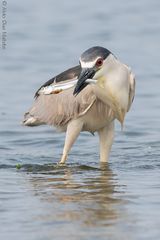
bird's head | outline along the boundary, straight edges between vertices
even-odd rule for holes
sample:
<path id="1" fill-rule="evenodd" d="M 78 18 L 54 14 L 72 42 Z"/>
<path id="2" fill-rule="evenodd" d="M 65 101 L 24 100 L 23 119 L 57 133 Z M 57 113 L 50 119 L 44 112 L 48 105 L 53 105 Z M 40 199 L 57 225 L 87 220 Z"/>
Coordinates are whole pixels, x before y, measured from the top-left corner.
<path id="1" fill-rule="evenodd" d="M 94 88 L 97 95 L 102 101 L 111 107 L 114 112 L 117 119 L 123 124 L 124 118 L 127 111 L 128 103 L 128 93 L 129 89 L 128 80 L 128 73 L 125 68 L 123 64 L 119 62 L 111 52 L 107 49 L 102 47 L 97 46 L 88 49 L 83 53 L 80 58 L 81 72 L 79 76 L 78 81 L 74 90 L 73 94 L 76 95 L 82 91 L 87 85 L 95 80 L 95 84 Z"/>

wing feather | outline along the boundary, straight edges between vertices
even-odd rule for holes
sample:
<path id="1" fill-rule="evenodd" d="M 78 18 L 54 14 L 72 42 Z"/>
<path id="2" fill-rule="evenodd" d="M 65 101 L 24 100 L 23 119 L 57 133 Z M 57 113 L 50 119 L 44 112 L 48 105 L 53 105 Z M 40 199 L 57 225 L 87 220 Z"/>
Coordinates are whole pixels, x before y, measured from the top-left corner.
<path id="1" fill-rule="evenodd" d="M 39 124 L 42 123 L 52 125 L 59 127 L 66 125 L 69 121 L 83 115 L 90 109 L 94 102 L 95 102 L 96 98 L 95 94 L 93 93 L 92 86 L 88 85 L 77 97 L 73 96 L 73 88 L 68 89 L 58 94 L 44 95 L 39 95 L 35 100 L 29 112 L 29 116 L 30 116 L 35 119 Z"/>
<path id="2" fill-rule="evenodd" d="M 79 75 L 81 71 L 81 67 L 82 66 L 78 65 L 76 66 L 75 66 L 67 70 L 52 78 L 46 82 L 37 90 L 35 94 L 35 98 L 39 96 L 39 91 L 44 87 L 46 87 L 55 83 L 62 82 L 67 80 L 71 80 L 77 78 Z"/>
<path id="3" fill-rule="evenodd" d="M 134 74 L 130 71 L 129 82 L 129 97 L 128 108 L 128 112 L 134 99 L 135 93 L 135 78 Z"/>

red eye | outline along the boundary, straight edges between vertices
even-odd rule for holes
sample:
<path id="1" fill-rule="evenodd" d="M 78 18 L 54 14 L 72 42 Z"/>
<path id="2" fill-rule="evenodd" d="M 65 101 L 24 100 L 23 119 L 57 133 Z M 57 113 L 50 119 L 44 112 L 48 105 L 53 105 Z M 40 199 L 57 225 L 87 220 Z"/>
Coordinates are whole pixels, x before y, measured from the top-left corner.
<path id="1" fill-rule="evenodd" d="M 103 62 L 103 60 L 104 59 L 100 58 L 96 61 L 96 66 L 98 67 L 102 66 Z"/>

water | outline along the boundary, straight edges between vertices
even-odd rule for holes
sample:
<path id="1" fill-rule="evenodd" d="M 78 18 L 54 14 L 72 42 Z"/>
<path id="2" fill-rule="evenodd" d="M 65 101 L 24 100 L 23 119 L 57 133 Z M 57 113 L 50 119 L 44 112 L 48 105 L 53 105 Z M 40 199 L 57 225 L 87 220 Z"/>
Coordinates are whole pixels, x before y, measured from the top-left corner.
<path id="1" fill-rule="evenodd" d="M 159 69 L 160 55 L 160 17 L 159 13 L 160 1 L 118 1 L 53 1 L 49 0 L 43 1 L 25 1 L 16 0 L 7 2 L 7 48 L 0 53 L 0 65 L 1 69 L 0 106 L 0 239 L 39 239 L 114 239 L 147 239 L 160 240 L 160 235 L 160 143 L 160 73 Z M 116 125 L 116 136 L 109 163 L 104 166 L 99 165 L 98 146 L 98 139 L 87 133 L 82 133 L 72 150 L 66 167 L 59 167 L 55 164 L 59 161 L 63 146 L 64 134 L 60 134 L 50 127 L 26 128 L 20 125 L 23 114 L 32 103 L 34 94 L 38 87 L 54 75 L 78 63 L 78 57 L 85 49 L 95 45 L 100 45 L 108 48 L 121 60 L 131 66 L 136 74 L 137 83 L 136 97 L 132 109 L 127 116 L 124 132 L 121 132 L 119 124 Z M 22 164 L 22 169 L 16 169 L 16 164 Z"/>

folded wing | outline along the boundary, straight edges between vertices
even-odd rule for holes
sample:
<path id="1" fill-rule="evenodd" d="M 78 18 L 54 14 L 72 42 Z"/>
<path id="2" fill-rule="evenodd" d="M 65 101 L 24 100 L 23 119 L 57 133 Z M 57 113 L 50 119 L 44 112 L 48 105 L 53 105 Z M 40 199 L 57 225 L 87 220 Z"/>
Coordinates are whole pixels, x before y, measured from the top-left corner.
<path id="1" fill-rule="evenodd" d="M 40 90 L 46 86 L 59 84 L 61 82 L 66 83 L 71 81 L 77 79 L 81 70 L 79 65 L 64 72 L 48 81 L 39 88 L 35 95 L 35 100 L 30 110 L 25 114 L 23 124 L 29 126 L 37 126 L 43 124 L 56 125 L 54 126 L 60 127 L 65 125 L 71 120 L 80 116 L 81 116 L 87 112 L 96 100 L 96 97 L 93 92 L 91 85 L 88 85 L 77 97 L 73 96 L 73 87 L 58 93 L 59 94 L 43 95 L 39 94 Z"/>

